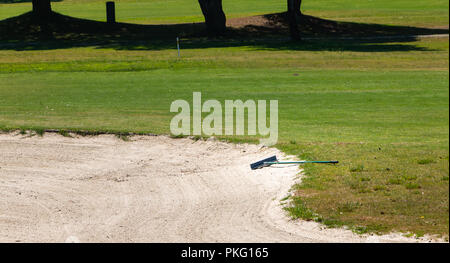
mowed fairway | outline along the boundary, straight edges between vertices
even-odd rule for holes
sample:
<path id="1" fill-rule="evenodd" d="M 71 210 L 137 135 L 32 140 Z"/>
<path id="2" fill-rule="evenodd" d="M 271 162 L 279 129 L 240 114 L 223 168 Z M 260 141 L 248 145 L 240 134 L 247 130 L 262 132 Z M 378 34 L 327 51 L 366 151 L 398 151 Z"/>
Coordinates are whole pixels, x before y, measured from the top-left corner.
<path id="1" fill-rule="evenodd" d="M 192 100 L 192 91 L 202 92 L 203 99 L 216 99 L 222 102 L 227 99 L 279 100 L 279 149 L 307 160 L 339 160 L 341 164 L 334 166 L 306 165 L 304 178 L 292 200 L 294 205 L 289 211 L 293 217 L 318 221 L 332 227 L 347 225 L 358 233 L 400 231 L 419 235 L 432 234 L 448 236 L 449 216 L 449 108 L 448 37 L 440 38 L 420 38 L 404 41 L 361 41 L 309 40 L 302 43 L 292 43 L 284 40 L 216 42 L 210 44 L 205 40 L 182 41 L 182 57 L 178 58 L 175 48 L 167 48 L 172 42 L 143 43 L 120 47 L 97 46 L 78 48 L 20 51 L 4 48 L 0 49 L 0 127 L 4 129 L 55 129 L 169 134 L 170 119 L 175 115 L 169 112 L 171 102 L 178 99 Z M 373 1 L 352 6 L 351 1 L 342 1 L 346 11 L 334 1 L 305 1 L 305 12 L 323 17 L 349 21 L 436 27 L 448 26 L 448 2 L 438 0 L 412 4 L 408 1 Z M 123 6 L 123 21 L 145 23 L 201 21 L 196 5 L 180 0 L 163 4 L 159 1 L 148 1 L 135 13 L 136 1 L 118 1 L 119 11 Z M 63 1 L 54 4 L 55 10 L 73 16 L 102 20 L 104 2 Z M 229 1 L 228 11 L 230 17 L 283 11 L 284 7 L 277 1 L 265 0 L 259 5 L 238 6 L 236 1 Z M 0 19 L 26 11 L 27 4 L 12 4 L 0 6 Z M 233 142 L 256 141 L 256 137 L 227 137 Z M 175 11 L 175 5 L 187 6 L 179 14 Z M 155 50 L 151 47 L 159 45 L 165 48 Z M 70 9 L 70 5 L 78 5 L 77 10 Z"/>

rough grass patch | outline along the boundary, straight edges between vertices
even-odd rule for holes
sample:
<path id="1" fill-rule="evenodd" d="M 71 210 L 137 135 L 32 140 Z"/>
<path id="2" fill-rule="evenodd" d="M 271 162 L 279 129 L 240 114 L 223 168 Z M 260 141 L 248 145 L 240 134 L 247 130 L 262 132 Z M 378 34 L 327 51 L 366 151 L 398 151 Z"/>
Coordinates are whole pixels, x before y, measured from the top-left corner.
<path id="1" fill-rule="evenodd" d="M 350 201 L 348 201 L 339 207 L 338 210 L 340 212 L 345 212 L 350 213 L 348 212 L 353 212 L 358 209 L 358 208 L 362 206 L 362 204 L 358 202 Z"/>
<path id="2" fill-rule="evenodd" d="M 309 221 L 317 220 L 318 216 L 310 209 L 307 206 L 303 200 L 299 197 L 294 197 L 290 206 L 284 208 L 285 210 L 289 212 L 290 216 L 294 218 L 295 219 L 301 219 Z"/>
<path id="3" fill-rule="evenodd" d="M 422 188 L 421 187 L 420 185 L 416 183 L 409 182 L 405 184 L 405 188 L 409 190 L 418 189 Z"/>
<path id="4" fill-rule="evenodd" d="M 117 138 L 122 140 L 126 142 L 129 141 L 130 141 L 130 139 L 129 134 L 117 133 L 119 134 L 115 134 L 115 135 Z"/>
<path id="5" fill-rule="evenodd" d="M 361 172 L 365 171 L 365 169 L 363 164 L 359 164 L 359 165 L 351 167 L 349 170 L 351 172 Z"/>
<path id="6" fill-rule="evenodd" d="M 388 179 L 388 184 L 393 185 L 401 185 L 403 183 L 403 179 L 401 177 L 397 176 L 393 177 L 392 177 Z"/>
<path id="7" fill-rule="evenodd" d="M 402 178 L 407 181 L 413 181 L 417 180 L 417 175 L 416 175 L 406 174 L 408 175 L 403 175 Z"/>
<path id="8" fill-rule="evenodd" d="M 372 179 L 368 176 L 364 176 L 360 178 L 360 181 L 363 182 L 370 182 L 371 180 Z"/>
<path id="9" fill-rule="evenodd" d="M 421 165 L 432 164 L 432 163 L 436 163 L 436 161 L 432 159 L 420 159 L 422 160 L 418 160 L 417 163 Z"/>
<path id="10" fill-rule="evenodd" d="M 288 200 L 291 196 L 290 194 L 285 197 L 281 199 L 280 198 L 280 202 L 283 202 Z"/>
<path id="11" fill-rule="evenodd" d="M 382 185 L 375 185 L 373 188 L 374 191 L 382 191 L 387 189 L 386 186 Z"/>
<path id="12" fill-rule="evenodd" d="M 72 138 L 73 137 L 68 131 L 64 130 L 59 130 L 58 133 L 59 134 L 64 137 Z"/>
<path id="13" fill-rule="evenodd" d="M 42 137 L 45 133 L 45 129 L 40 128 L 36 128 L 32 130 L 38 135 Z"/>

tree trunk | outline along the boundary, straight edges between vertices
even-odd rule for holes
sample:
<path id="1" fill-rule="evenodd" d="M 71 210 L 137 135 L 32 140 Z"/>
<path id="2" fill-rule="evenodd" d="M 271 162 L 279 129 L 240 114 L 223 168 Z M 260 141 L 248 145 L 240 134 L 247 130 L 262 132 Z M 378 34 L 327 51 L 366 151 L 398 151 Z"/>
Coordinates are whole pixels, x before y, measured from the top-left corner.
<path id="1" fill-rule="evenodd" d="M 293 40 L 301 40 L 301 35 L 298 26 L 299 21 L 301 17 L 301 4 L 302 0 L 287 0 L 288 8 L 288 16 L 290 32 L 290 35 Z"/>
<path id="2" fill-rule="evenodd" d="M 44 20 L 49 17 L 52 11 L 51 8 L 51 1 L 49 0 L 32 0 L 33 12 L 37 18 Z"/>
<path id="3" fill-rule="evenodd" d="M 49 39 L 53 37 L 52 31 L 51 30 L 49 26 L 49 20 L 51 16 L 52 12 L 51 5 L 51 0 L 32 0 L 33 13 L 36 20 L 40 27 L 41 38 L 45 39 Z"/>
<path id="4" fill-rule="evenodd" d="M 204 15 L 208 33 L 212 35 L 219 35 L 224 33 L 226 29 L 226 16 L 223 10 L 222 4 L 222 0 L 198 0 L 203 14 Z"/>
<path id="5" fill-rule="evenodd" d="M 298 16 L 301 16 L 302 15 L 301 10 L 301 8 L 302 0 L 295 0 L 294 3 L 294 10 Z"/>

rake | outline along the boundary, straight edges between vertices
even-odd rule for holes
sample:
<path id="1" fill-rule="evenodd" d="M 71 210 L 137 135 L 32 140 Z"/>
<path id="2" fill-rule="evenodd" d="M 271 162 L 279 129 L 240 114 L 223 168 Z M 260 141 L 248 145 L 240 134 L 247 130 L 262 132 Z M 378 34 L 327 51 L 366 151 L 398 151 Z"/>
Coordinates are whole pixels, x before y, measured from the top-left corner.
<path id="1" fill-rule="evenodd" d="M 340 162 L 336 161 L 290 161 L 282 162 L 278 161 L 277 157 L 275 156 L 273 156 L 254 163 L 253 162 L 250 166 L 252 170 L 260 169 L 261 168 L 270 166 L 276 164 L 303 164 L 310 163 L 329 164 L 336 164 Z"/>

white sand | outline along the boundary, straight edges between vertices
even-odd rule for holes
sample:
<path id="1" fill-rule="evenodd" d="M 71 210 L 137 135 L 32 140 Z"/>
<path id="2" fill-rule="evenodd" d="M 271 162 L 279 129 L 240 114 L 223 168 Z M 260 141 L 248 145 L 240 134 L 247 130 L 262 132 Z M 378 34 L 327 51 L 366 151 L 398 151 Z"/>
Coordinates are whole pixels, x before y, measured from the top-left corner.
<path id="1" fill-rule="evenodd" d="M 0 134 L 0 242 L 254 242 L 410 242 L 419 240 L 406 238 L 396 234 L 385 236 L 358 236 L 347 230 L 339 229 L 325 229 L 315 222 L 292 221 L 286 215 L 279 201 L 287 195 L 290 188 L 300 177 L 298 166 L 273 167 L 252 171 L 248 164 L 273 155 L 284 156 L 278 150 L 245 144 L 241 145 L 228 144 L 214 141 L 194 141 L 187 139 L 173 139 L 163 136 L 152 137 L 136 136 L 125 142 L 113 136 L 103 136 L 67 138 L 54 134 L 30 137 L 17 134 Z"/>

